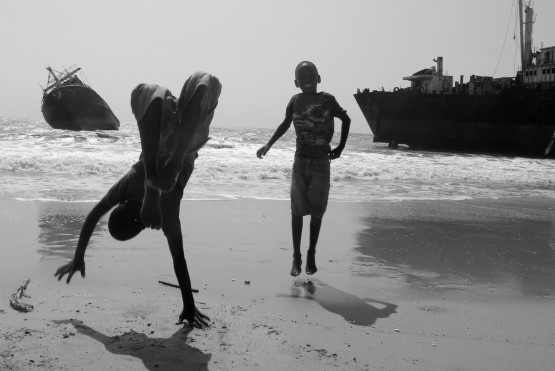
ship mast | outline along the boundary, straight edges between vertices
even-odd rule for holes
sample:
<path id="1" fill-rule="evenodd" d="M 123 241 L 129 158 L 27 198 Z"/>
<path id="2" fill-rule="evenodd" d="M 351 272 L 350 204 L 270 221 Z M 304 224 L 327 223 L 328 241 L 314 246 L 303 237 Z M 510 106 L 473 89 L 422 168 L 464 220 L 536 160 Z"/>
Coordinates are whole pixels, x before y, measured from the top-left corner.
<path id="1" fill-rule="evenodd" d="M 523 5 L 523 0 L 519 0 L 520 29 L 521 53 L 522 70 L 524 71 L 525 67 L 529 66 L 532 62 L 533 55 L 532 52 L 532 39 L 534 18 L 534 11 L 530 4 Z M 523 10 L 524 6 L 526 8 Z"/>
<path id="2" fill-rule="evenodd" d="M 524 24 L 523 17 L 523 11 L 522 13 L 523 5 L 523 0 L 519 0 L 519 10 L 520 36 L 520 40 L 521 60 L 521 68 L 524 73 L 525 63 L 525 56 L 523 44 L 524 43 L 524 39 L 523 32 L 524 34 L 523 25 Z"/>
<path id="3" fill-rule="evenodd" d="M 533 31 L 534 15 L 534 11 L 529 2 L 525 9 L 525 30 L 524 35 L 525 39 L 524 43 L 525 53 L 525 58 L 527 63 L 530 64 L 532 61 L 533 56 L 532 51 L 532 44 L 533 42 L 532 37 Z"/>

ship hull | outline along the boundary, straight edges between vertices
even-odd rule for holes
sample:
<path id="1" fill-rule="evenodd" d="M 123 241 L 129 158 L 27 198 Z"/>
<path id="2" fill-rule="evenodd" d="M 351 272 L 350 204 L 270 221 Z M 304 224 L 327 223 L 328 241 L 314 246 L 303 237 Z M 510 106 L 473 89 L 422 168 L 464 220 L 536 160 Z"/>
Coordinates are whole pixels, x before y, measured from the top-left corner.
<path id="1" fill-rule="evenodd" d="M 400 91 L 396 92 L 363 91 L 354 95 L 374 135 L 374 141 L 392 144 L 405 144 L 414 149 L 501 153 L 512 155 L 542 156 L 555 130 L 555 91 L 543 90 L 512 89 L 505 92 L 493 95 L 424 94 L 413 92 Z"/>
<path id="2" fill-rule="evenodd" d="M 113 113 L 108 105 L 94 90 L 87 86 L 77 85 L 65 85 L 53 89 L 43 96 L 42 109 L 43 116 L 48 124 L 56 129 L 77 130 L 118 130 L 120 125 L 119 121 Z"/>

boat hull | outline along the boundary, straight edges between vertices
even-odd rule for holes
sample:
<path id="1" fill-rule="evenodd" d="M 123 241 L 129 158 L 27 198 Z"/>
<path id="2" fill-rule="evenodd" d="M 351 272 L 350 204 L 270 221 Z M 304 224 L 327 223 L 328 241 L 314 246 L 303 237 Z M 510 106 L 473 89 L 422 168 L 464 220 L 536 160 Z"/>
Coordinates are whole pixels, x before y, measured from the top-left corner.
<path id="1" fill-rule="evenodd" d="M 87 86 L 75 85 L 65 85 L 53 89 L 43 96 L 42 109 L 43 116 L 48 124 L 56 129 L 77 130 L 118 130 L 120 125 L 119 121 L 113 113 L 108 105 L 93 89 Z"/>
<path id="2" fill-rule="evenodd" d="M 356 93 L 354 96 L 366 119 L 374 136 L 374 141 L 392 144 L 404 144 L 415 149 L 500 153 L 512 155 L 542 156 L 555 130 L 555 92 L 550 90 L 540 90 L 512 89 L 508 91 L 493 95 L 424 94 L 404 91 L 393 92 L 365 91 Z"/>

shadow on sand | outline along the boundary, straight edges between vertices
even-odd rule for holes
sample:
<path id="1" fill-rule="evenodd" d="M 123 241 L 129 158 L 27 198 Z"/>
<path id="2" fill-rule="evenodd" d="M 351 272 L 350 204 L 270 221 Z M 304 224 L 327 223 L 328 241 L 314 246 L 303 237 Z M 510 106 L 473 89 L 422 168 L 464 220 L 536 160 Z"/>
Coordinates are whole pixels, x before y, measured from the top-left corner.
<path id="1" fill-rule="evenodd" d="M 110 337 L 95 330 L 85 325 L 82 321 L 72 319 L 53 321 L 57 324 L 72 324 L 78 332 L 88 336 L 102 343 L 108 351 L 118 355 L 129 355 L 140 359 L 148 370 L 203 370 L 208 371 L 208 363 L 211 358 L 211 354 L 206 354 L 196 348 L 186 344 L 187 337 L 191 329 L 186 327 L 182 327 L 169 338 L 150 338 L 146 335 L 132 330 L 123 334 Z"/>
<path id="2" fill-rule="evenodd" d="M 291 295 L 277 295 L 299 298 L 303 298 L 316 301 L 321 306 L 330 312 L 340 315 L 347 321 L 352 324 L 362 326 L 370 326 L 374 324 L 378 318 L 386 318 L 396 312 L 397 305 L 388 303 L 373 299 L 367 298 L 362 299 L 358 297 L 335 288 L 318 279 L 312 279 L 310 280 L 297 280 L 291 290 Z M 304 289 L 304 296 L 301 296 L 302 292 L 301 288 Z"/>
<path id="3" fill-rule="evenodd" d="M 353 269 L 358 275 L 370 277 L 379 273 L 379 268 L 394 270 L 411 286 L 428 290 L 447 286 L 460 287 L 476 284 L 497 285 L 517 290 L 526 295 L 555 295 L 555 219 L 549 205 L 540 205 L 517 201 L 413 202 L 389 203 L 386 208 L 368 209 L 368 215 L 361 221 L 366 227 L 357 234 L 357 263 Z"/>

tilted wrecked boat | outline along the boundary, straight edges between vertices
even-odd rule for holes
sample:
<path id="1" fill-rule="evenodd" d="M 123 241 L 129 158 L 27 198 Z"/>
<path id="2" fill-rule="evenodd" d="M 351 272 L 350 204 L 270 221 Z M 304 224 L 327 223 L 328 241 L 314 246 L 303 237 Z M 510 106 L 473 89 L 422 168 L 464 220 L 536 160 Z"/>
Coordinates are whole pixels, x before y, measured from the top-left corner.
<path id="1" fill-rule="evenodd" d="M 118 130 L 120 125 L 118 118 L 113 113 L 108 105 L 93 89 L 82 81 L 76 74 L 81 68 L 75 68 L 69 71 L 58 72 L 47 66 L 49 73 L 47 86 L 43 90 L 43 94 L 41 110 L 44 118 L 49 125 L 56 129 L 77 130 Z"/>

